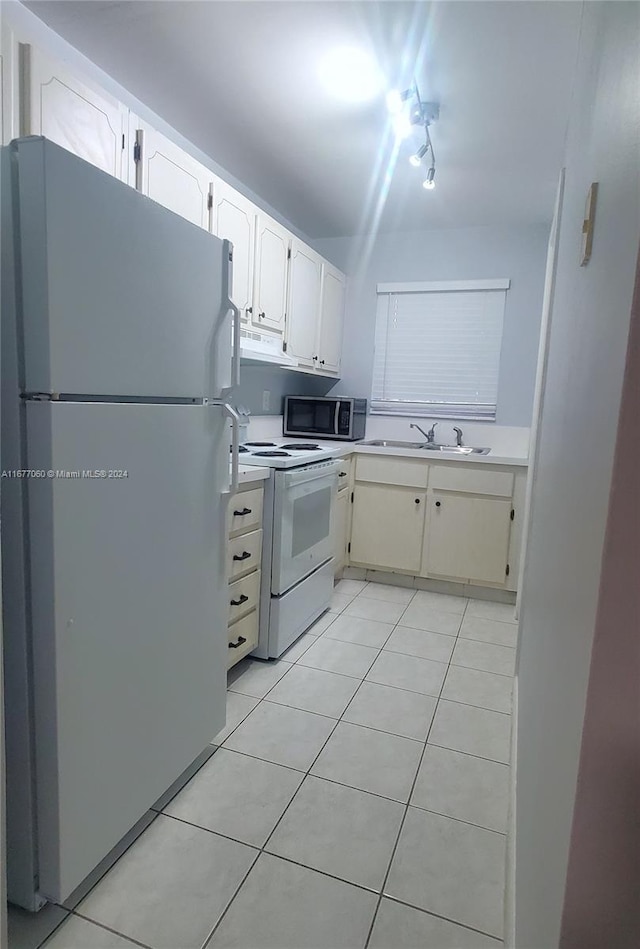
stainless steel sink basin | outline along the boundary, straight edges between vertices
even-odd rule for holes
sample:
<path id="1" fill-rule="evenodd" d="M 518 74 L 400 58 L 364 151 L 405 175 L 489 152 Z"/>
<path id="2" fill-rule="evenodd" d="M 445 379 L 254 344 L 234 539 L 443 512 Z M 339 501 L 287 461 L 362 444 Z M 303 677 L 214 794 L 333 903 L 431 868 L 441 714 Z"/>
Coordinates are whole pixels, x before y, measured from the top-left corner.
<path id="1" fill-rule="evenodd" d="M 425 447 L 425 443 L 421 442 L 414 442 L 395 440 L 371 439 L 373 440 L 365 440 L 359 443 L 360 444 L 366 446 L 398 448 L 419 449 Z"/>
<path id="2" fill-rule="evenodd" d="M 429 451 L 442 452 L 458 454 L 481 454 L 485 455 L 490 453 L 491 449 L 484 447 L 456 446 L 441 445 L 435 444 L 424 443 L 419 447 Z"/>
<path id="3" fill-rule="evenodd" d="M 437 452 L 467 455 L 468 454 L 481 454 L 485 455 L 490 453 L 491 448 L 484 448 L 464 446 L 455 446 L 443 445 L 435 443 L 402 441 L 398 440 L 370 439 L 360 442 L 361 445 L 367 446 L 397 448 L 416 449 Z"/>

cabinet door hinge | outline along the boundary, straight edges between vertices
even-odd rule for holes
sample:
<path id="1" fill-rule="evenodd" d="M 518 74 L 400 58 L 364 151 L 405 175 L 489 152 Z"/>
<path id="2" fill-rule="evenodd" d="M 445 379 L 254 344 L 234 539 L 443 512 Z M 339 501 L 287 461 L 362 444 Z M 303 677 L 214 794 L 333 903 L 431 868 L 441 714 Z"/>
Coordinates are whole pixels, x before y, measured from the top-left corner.
<path id="1" fill-rule="evenodd" d="M 509 576 L 510 572 L 510 566 L 511 565 L 507 564 L 506 569 L 506 576 Z"/>
<path id="2" fill-rule="evenodd" d="M 122 150 L 125 150 L 125 135 L 123 132 L 122 137 Z"/>
<path id="3" fill-rule="evenodd" d="M 351 550 L 351 542 L 349 542 L 347 546 L 347 550 L 350 554 Z"/>
<path id="4" fill-rule="evenodd" d="M 140 162 L 141 158 L 141 147 L 139 142 L 135 142 L 133 148 L 133 159 L 135 163 Z"/>
<path id="5" fill-rule="evenodd" d="M 210 210 L 213 208 L 213 194 L 210 192 L 207 197 L 207 209 Z"/>
<path id="6" fill-rule="evenodd" d="M 513 521 L 515 517 L 515 510 L 513 509 L 511 509 L 510 516 L 511 521 Z"/>
<path id="7" fill-rule="evenodd" d="M 291 248 L 288 248 L 287 255 L 287 259 L 290 260 L 292 255 Z"/>
<path id="8" fill-rule="evenodd" d="M 351 503 L 355 502 L 354 501 L 354 493 L 352 490 L 350 498 Z"/>
<path id="9" fill-rule="evenodd" d="M 283 343 L 283 352 L 286 353 L 287 351 L 287 345 L 286 341 L 284 342 Z"/>

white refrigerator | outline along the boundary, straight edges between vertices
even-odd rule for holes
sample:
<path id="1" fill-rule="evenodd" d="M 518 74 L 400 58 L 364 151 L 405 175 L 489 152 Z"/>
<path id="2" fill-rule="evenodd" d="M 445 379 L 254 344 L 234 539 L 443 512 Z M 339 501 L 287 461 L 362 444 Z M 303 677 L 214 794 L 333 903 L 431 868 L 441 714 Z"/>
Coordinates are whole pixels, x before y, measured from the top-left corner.
<path id="1" fill-rule="evenodd" d="M 225 529 L 226 499 L 237 484 L 230 472 L 230 417 L 237 441 L 236 420 L 226 402 L 237 379 L 239 355 L 238 313 L 229 298 L 231 247 L 43 138 L 13 141 L 2 153 L 2 539 L 8 793 L 9 899 L 31 910 L 67 897 L 206 747 L 225 722 L 227 643 Z"/>

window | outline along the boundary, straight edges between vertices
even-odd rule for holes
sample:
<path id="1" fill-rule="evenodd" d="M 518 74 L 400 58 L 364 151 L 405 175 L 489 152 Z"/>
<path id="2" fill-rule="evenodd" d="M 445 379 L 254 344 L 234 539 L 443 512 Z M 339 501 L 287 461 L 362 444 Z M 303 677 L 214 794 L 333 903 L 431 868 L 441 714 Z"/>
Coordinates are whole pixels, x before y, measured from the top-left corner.
<path id="1" fill-rule="evenodd" d="M 464 419 L 495 420 L 504 311 L 509 280 L 468 281 L 395 284 L 379 284 L 375 339 L 375 350 L 371 407 L 373 413 Z"/>

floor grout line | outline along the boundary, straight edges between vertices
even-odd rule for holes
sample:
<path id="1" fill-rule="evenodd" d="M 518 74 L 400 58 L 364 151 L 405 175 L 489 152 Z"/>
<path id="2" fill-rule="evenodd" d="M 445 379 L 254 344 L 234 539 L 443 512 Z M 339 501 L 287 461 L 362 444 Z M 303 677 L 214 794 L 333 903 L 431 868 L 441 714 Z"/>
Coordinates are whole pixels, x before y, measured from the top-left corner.
<path id="1" fill-rule="evenodd" d="M 365 944 L 365 949 L 368 949 L 389 877 L 409 810 L 410 804 L 424 759 L 430 736 L 436 716 L 441 695 L 445 684 L 449 669 L 447 668 L 436 703 L 436 707 L 430 723 L 422 753 L 414 776 L 401 822 L 384 878 Z M 467 607 L 465 606 L 458 629 L 458 636 Z M 447 666 L 450 667 L 451 661 Z"/>

